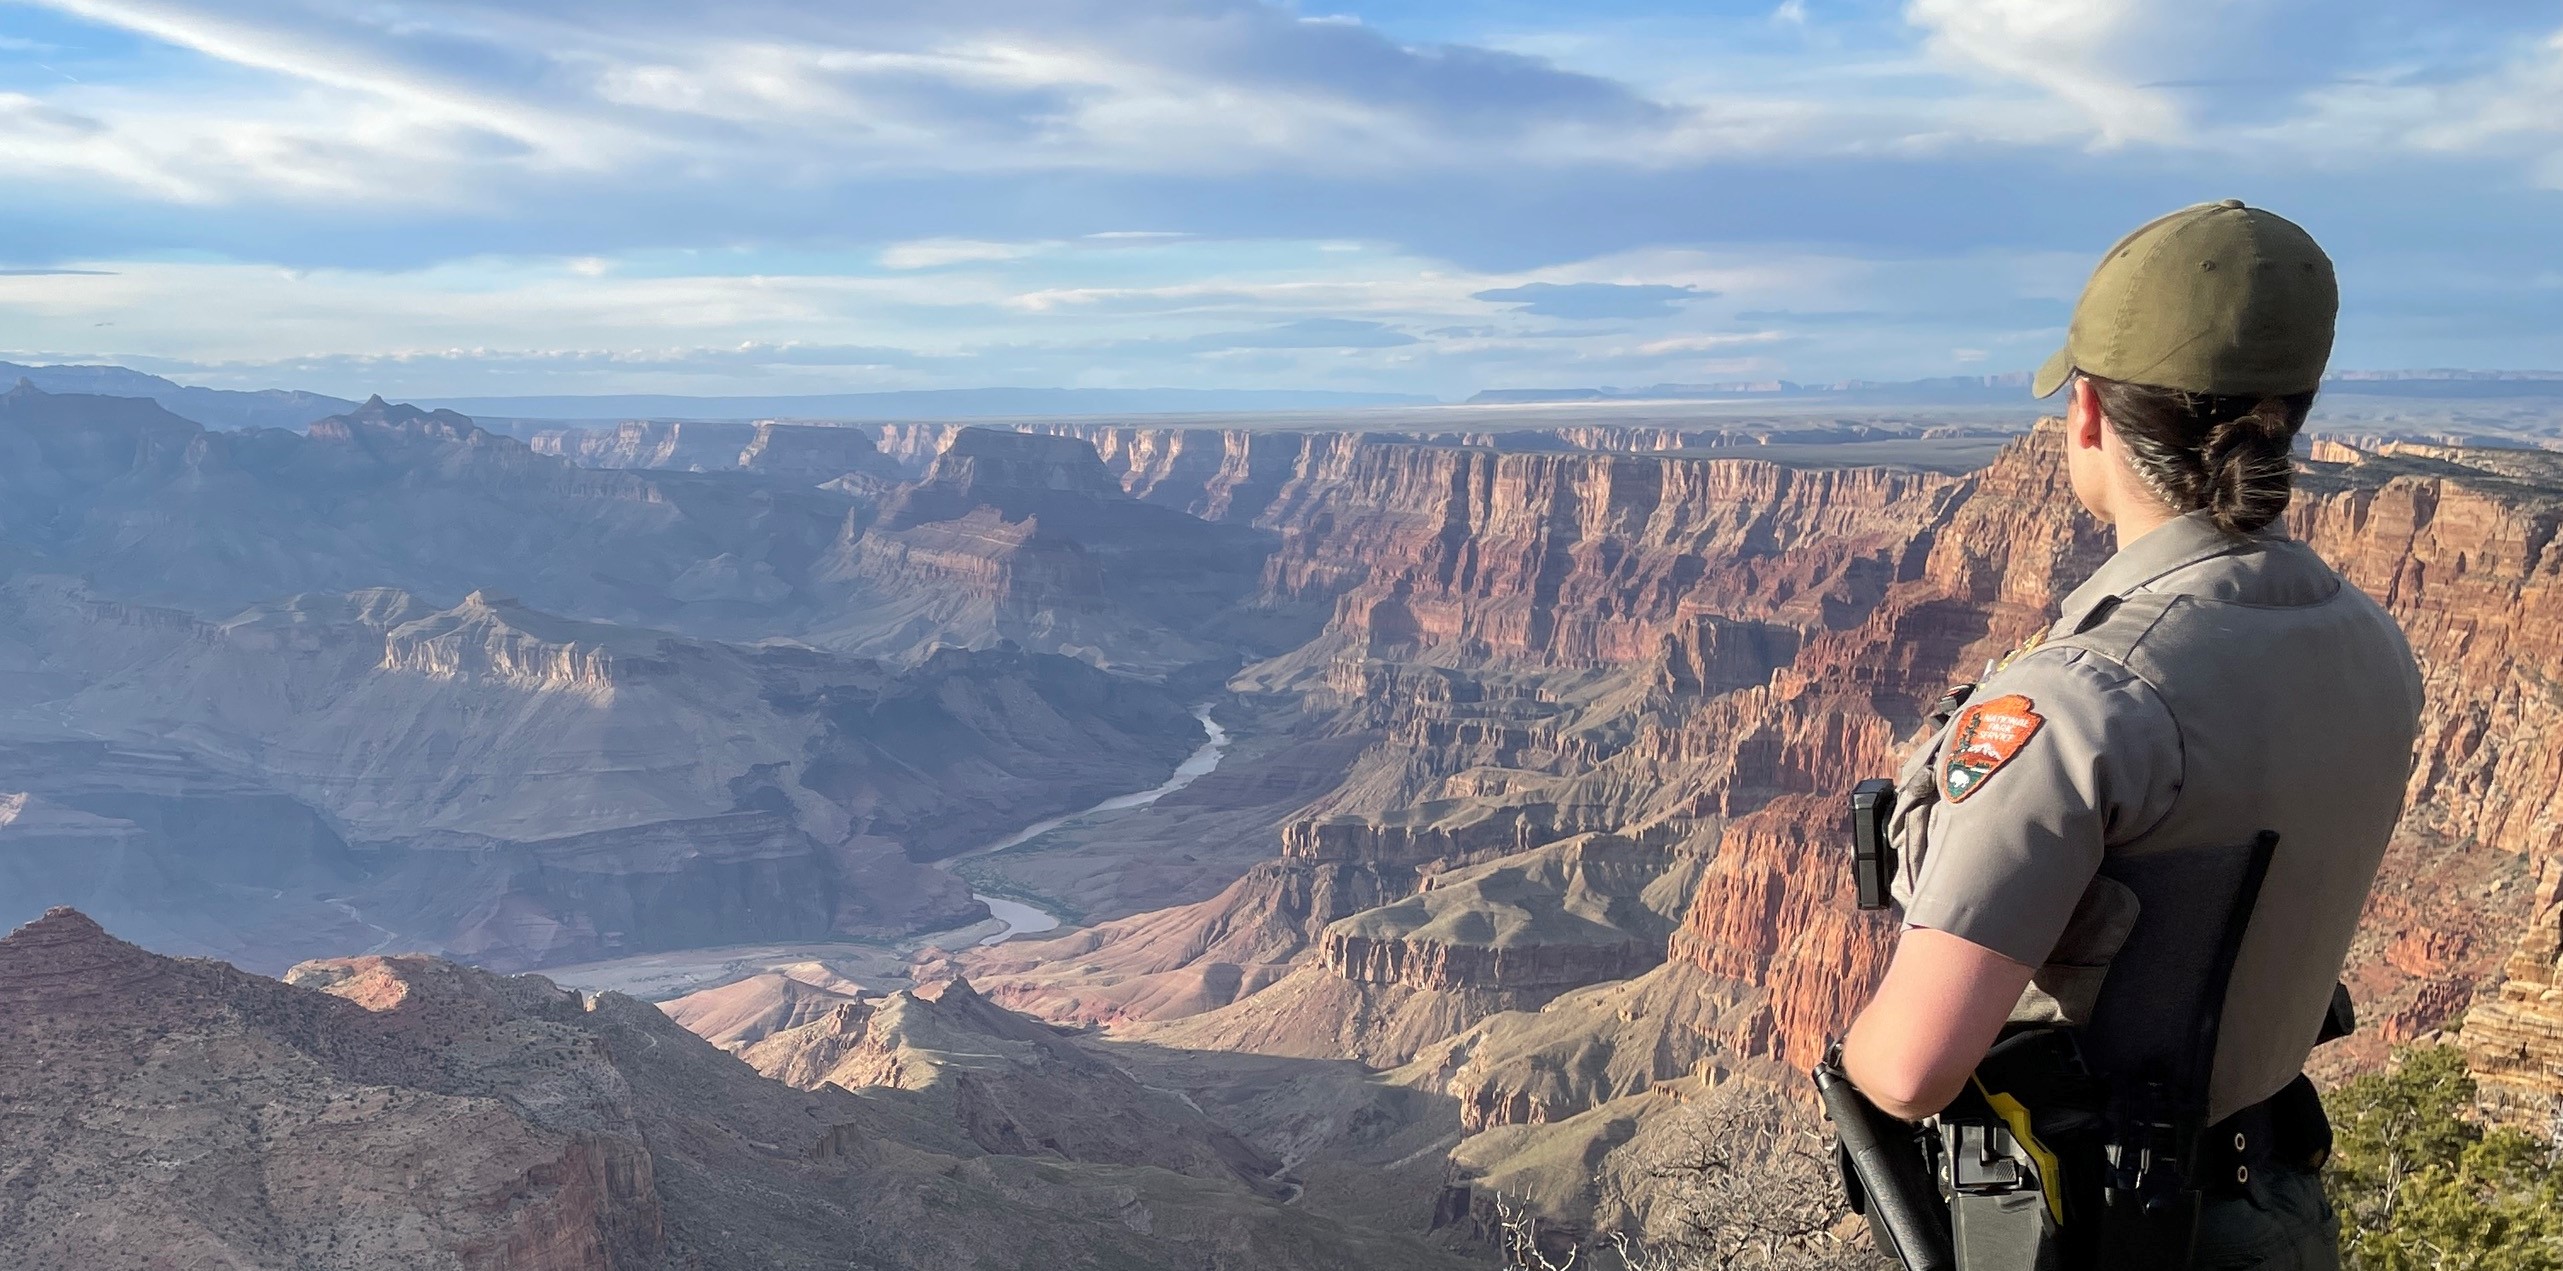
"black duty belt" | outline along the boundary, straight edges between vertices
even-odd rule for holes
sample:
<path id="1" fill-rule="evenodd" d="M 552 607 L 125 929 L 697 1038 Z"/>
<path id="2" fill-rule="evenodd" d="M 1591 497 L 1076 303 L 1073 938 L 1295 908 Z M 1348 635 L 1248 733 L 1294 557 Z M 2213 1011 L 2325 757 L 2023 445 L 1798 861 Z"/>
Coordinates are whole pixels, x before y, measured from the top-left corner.
<path id="1" fill-rule="evenodd" d="M 2274 1096 L 2244 1109 L 2210 1127 L 2203 1136 L 2196 1176 L 2201 1189 L 2213 1195 L 2235 1195 L 2247 1191 L 2252 1180 L 2274 1167 L 2310 1172 L 2321 1168 L 2331 1153 L 2333 1135 L 2316 1090 L 2309 1079 L 2301 1074 Z"/>

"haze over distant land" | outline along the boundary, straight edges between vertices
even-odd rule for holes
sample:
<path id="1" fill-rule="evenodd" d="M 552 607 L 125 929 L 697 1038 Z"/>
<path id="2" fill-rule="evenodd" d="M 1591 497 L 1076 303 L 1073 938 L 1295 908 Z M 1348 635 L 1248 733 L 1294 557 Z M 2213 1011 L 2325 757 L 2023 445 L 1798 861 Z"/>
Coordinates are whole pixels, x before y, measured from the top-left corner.
<path id="1" fill-rule="evenodd" d="M 1434 399 L 1411 394 L 1346 392 L 1314 390 L 953 388 L 944 389 L 782 396 L 579 395 L 575 396 L 424 398 L 421 403 L 477 415 L 552 419 L 639 418 L 689 419 L 794 418 L 817 419 L 965 419 L 1137 413 L 1316 410 L 1428 403 Z"/>
<path id="2" fill-rule="evenodd" d="M 473 415 L 493 430 L 529 436 L 547 421 L 946 420 L 1148 416 L 1161 423 L 1228 419 L 1241 425 L 1321 428 L 1445 427 L 1451 417 L 1435 399 L 1408 394 L 1286 390 L 986 388 L 778 396 L 588 395 L 480 398 L 426 397 L 421 404 Z M 1957 417 L 2027 421 L 2053 406 L 2026 397 L 2026 372 L 1885 383 L 1865 381 L 1813 384 L 1768 380 L 1614 387 L 1488 388 L 1449 405 L 1502 409 L 1480 413 L 1486 427 L 1502 429 L 1581 407 L 1602 411 L 1623 422 L 1642 414 L 1808 413 L 1831 409 L 1955 411 Z M 215 390 L 108 364 L 32 365 L 0 362 L 0 383 L 23 379 L 48 392 L 144 397 L 185 418 L 217 428 L 262 426 L 295 428 L 356 406 L 353 401 L 295 389 Z M 2563 397 L 2563 372 L 2438 370 L 2348 371 L 2325 380 L 2323 414 L 2343 421 L 2378 416 L 2409 423 L 2430 411 L 2428 403 L 2517 402 L 2530 420 L 2539 417 L 2534 401 Z"/>

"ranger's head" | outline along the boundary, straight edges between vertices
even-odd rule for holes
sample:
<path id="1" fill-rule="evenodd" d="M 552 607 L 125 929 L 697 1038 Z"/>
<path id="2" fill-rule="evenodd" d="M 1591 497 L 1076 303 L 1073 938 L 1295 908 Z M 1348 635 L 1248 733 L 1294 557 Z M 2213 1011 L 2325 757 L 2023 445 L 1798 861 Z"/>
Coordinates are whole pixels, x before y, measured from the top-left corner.
<path id="1" fill-rule="evenodd" d="M 2228 534 L 2255 532 L 2279 518 L 2291 494 L 2293 440 L 2311 406 L 2331 350 L 2339 294 L 2331 261 L 2305 230 L 2281 216 L 2231 199 L 2189 207 L 2155 219 L 2120 239 L 2100 261 L 2074 309 L 2066 344 L 2039 369 L 2033 389 L 2041 398 L 2066 388 L 2066 446 L 2073 489 L 2084 506 L 2104 520 L 2120 521 L 2145 502 L 2175 514 L 2204 510 Z"/>

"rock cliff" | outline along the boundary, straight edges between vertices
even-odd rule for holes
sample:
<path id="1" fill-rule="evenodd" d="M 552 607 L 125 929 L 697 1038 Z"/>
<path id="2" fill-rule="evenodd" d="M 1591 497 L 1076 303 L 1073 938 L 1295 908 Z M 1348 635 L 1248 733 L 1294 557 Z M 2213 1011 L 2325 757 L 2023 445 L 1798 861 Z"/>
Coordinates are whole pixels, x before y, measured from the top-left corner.
<path id="1" fill-rule="evenodd" d="M 926 1099 L 826 1086 L 804 1092 L 764 1078 L 645 1004 L 608 993 L 586 1002 L 537 977 L 506 978 L 421 957 L 365 957 L 304 963 L 281 984 L 216 963 L 169 960 L 120 942 L 66 909 L 0 939 L 0 1048 L 31 1061 L 0 1066 L 0 1101 L 45 1116 L 0 1116 L 0 1260 L 13 1267 L 121 1271 L 183 1263 L 554 1271 L 875 1266 L 900 1270 L 1094 1265 L 1165 1271 L 1465 1266 L 1418 1243 L 1280 1205 L 1233 1176 L 1193 1177 L 1144 1163 L 1101 1165 L 1065 1159 L 1045 1146 L 991 1152 Z M 1147 1124 L 1117 1127 L 1141 1162 Z"/>
<path id="2" fill-rule="evenodd" d="M 1 861 L 20 918 L 49 903 L 95 904 L 157 936 L 185 935 L 198 904 L 164 878 L 220 885 L 241 898 L 204 908 L 179 948 L 218 951 L 275 968 L 328 946 L 365 948 L 395 938 L 506 967 L 706 944 L 943 929 L 981 912 L 955 879 L 912 865 L 1163 776 L 1196 744 L 1199 729 L 1180 700 L 1152 686 L 1120 684 L 1080 661 L 1000 649 L 948 652 L 903 670 L 799 647 L 726 645 L 624 626 L 571 621 L 481 591 L 444 610 L 391 590 L 292 598 L 211 622 L 172 610 L 103 601 L 76 583 L 0 584 L 0 615 L 42 651 L 27 682 L 0 685 L 0 723 L 63 733 L 4 781 L 88 821 L 21 818 L 0 833 L 25 847 Z M 149 762 L 203 774 L 137 790 Z M 141 816 L 183 798 L 186 815 Z"/>
<path id="3" fill-rule="evenodd" d="M 737 466 L 745 471 L 816 484 L 856 477 L 884 484 L 897 481 L 903 474 L 898 464 L 880 452 L 866 433 L 849 427 L 760 421 L 737 457 Z"/>
<path id="4" fill-rule="evenodd" d="M 2353 987 L 2377 1029 L 2354 1054 L 2373 1062 L 2376 1044 L 2404 1040 L 2463 1019 L 2466 1046 L 2490 1104 L 2507 1115 L 2542 1122 L 2563 1084 L 2563 996 L 2556 995 L 2555 878 L 2563 849 L 2563 753 L 2547 720 L 2563 661 L 2563 556 L 2553 549 L 2563 518 L 2563 456 L 2535 452 L 2405 447 L 2400 455 L 2343 449 L 2343 463 L 2314 465 L 2291 524 L 2397 616 L 2422 663 L 2427 704 L 2405 826 L 2353 957 Z"/>
<path id="5" fill-rule="evenodd" d="M 1233 632 L 1253 628 L 1230 617 L 1253 591 L 1269 542 L 1253 529 L 1206 522 L 1129 496 L 1081 439 L 966 427 L 955 432 L 922 479 L 890 492 L 862 533 L 850 526 L 822 566 L 822 577 L 846 589 L 839 616 L 812 637 L 831 646 L 896 657 L 941 644 L 981 646 L 1001 641 L 1077 656 L 1132 673 L 1161 677 L 1192 665 L 1229 661 Z"/>
<path id="6" fill-rule="evenodd" d="M 1268 602 L 1331 596 L 1329 624 L 1310 646 L 1247 669 L 1240 686 L 1294 695 L 1323 727 L 1367 740 L 1335 785 L 1282 823 L 1273 855 L 1218 897 L 971 961 L 991 994 L 1061 1017 L 1151 1024 L 1140 1034 L 1193 1045 L 1347 1052 L 1391 1063 L 1486 1018 L 1467 1077 L 1444 1073 L 1476 1124 L 1561 1117 L 1709 1065 L 1802 1067 L 1864 997 L 1882 968 L 1893 928 L 1852 912 L 1839 871 L 1809 867 L 1835 853 L 1841 790 L 1891 766 L 1930 701 L 2043 622 L 2112 546 L 2071 504 L 2052 438 L 2024 438 L 1976 474 L 1812 470 L 1735 460 L 1461 448 L 1312 436 L 1261 519 L 1282 541 L 1264 575 Z M 2384 1045 L 2452 1022 L 2529 925 L 2537 863 L 2551 856 L 2555 753 L 2527 722 L 2556 660 L 2549 620 L 2556 476 L 2531 454 L 2369 454 L 2337 443 L 2306 468 L 2291 526 L 2402 619 L 2431 678 L 2433 703 L 2407 831 L 2397 842 L 2351 975 L 2373 1029 L 2325 1061 L 2367 1063 Z M 1644 969 L 1559 943 L 1502 958 L 1477 945 L 1406 939 L 1405 914 L 1430 915 L 1437 879 L 1592 830 L 1620 834 L 1659 863 L 1705 858 L 1663 970 L 1640 975 L 1629 1053 L 1581 1070 L 1555 1057 L 1560 1029 L 1508 1024 L 1530 979 L 1541 997 Z M 2475 1008 L 2487 1091 L 2543 1091 L 2552 953 L 2533 933 L 2517 953 L 2516 984 Z M 1701 1004 L 1680 1010 L 1644 1005 L 1676 978 Z M 1451 909 L 1491 928 L 1504 908 L 1478 897 Z M 1612 1020 L 1588 1017 L 1596 1053 L 1614 1049 Z"/>
<path id="7" fill-rule="evenodd" d="M 2390 853 L 2349 975 L 2369 1027 L 2322 1056 L 2328 1070 L 2381 1059 L 2384 1045 L 2452 1024 L 2475 999 L 2465 1032 L 2490 1100 L 2507 1108 L 2544 1107 L 2556 1064 L 2550 895 L 2532 891 L 2555 850 L 2554 797 L 2563 777 L 2527 702 L 2545 696 L 2556 660 L 2553 537 L 2563 479 L 2546 458 L 2503 453 L 2468 464 L 2341 452 L 2344 462 L 2308 466 L 2290 527 L 2388 606 L 2409 634 L 2429 681 L 2429 706 L 2404 829 Z M 2042 620 L 2106 549 L 2069 516 L 2058 466 L 2033 437 L 1967 483 L 1940 523 L 1917 535 L 1911 564 L 1860 622 L 1812 632 L 1766 688 L 1735 692 L 1736 714 L 1707 706 L 1680 724 L 1672 751 L 1706 749 L 1705 786 L 1727 823 L 1671 950 L 1674 961 L 1704 976 L 1717 1009 L 1692 1012 L 1716 1049 L 1742 1063 L 1764 1055 L 1801 1068 L 1856 1007 L 1881 969 L 1891 930 L 1854 914 L 1839 870 L 1807 868 L 1836 851 L 1837 793 L 1858 776 L 1884 771 L 1924 702 Z M 1499 1084 L 1470 1090 L 1475 1101 L 1509 1108 L 1522 1102 Z M 1695 1064 L 1702 1054 L 1678 1046 L 1666 1059 Z M 2511 984 L 2494 991 L 2506 954 Z M 1573 1099 L 1541 1115 L 1575 1110 Z"/>
<path id="8" fill-rule="evenodd" d="M 392 993 L 368 1005 L 202 963 L 165 960 L 113 939 L 76 911 L 58 910 L 0 941 L 0 1033 L 15 1061 L 1 1075 L 11 1107 L 48 1109 L 47 1117 L 0 1119 L 9 1214 L 0 1224 L 0 1259 L 22 1267 L 138 1267 L 171 1262 L 566 1268 L 575 1271 L 654 1266 L 670 1250 L 651 1158 L 623 1083 L 594 1039 L 553 1022 L 577 1011 L 575 1003 L 519 985 L 497 986 L 518 1025 L 474 1061 L 456 1062 L 503 1030 L 487 1012 L 453 1019 L 439 1047 Z"/>
<path id="9" fill-rule="evenodd" d="M 717 471 L 740 465 L 746 448 L 754 442 L 754 425 L 728 421 L 664 422 L 624 421 L 611 428 L 550 428 L 533 431 L 527 444 L 538 453 L 559 456 L 589 467 L 624 469 L 671 469 L 681 471 Z"/>

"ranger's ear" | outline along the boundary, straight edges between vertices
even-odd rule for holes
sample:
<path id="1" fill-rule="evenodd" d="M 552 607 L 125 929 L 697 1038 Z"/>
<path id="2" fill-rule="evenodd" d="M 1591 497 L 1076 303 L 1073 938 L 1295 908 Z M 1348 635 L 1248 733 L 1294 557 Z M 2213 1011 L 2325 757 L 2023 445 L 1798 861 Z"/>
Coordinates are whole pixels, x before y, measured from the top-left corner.
<path id="1" fill-rule="evenodd" d="M 2106 421 L 2095 388 L 2088 378 L 2076 374 L 2068 386 L 2066 429 L 2069 444 L 2078 448 L 2097 450 L 2102 448 Z"/>

